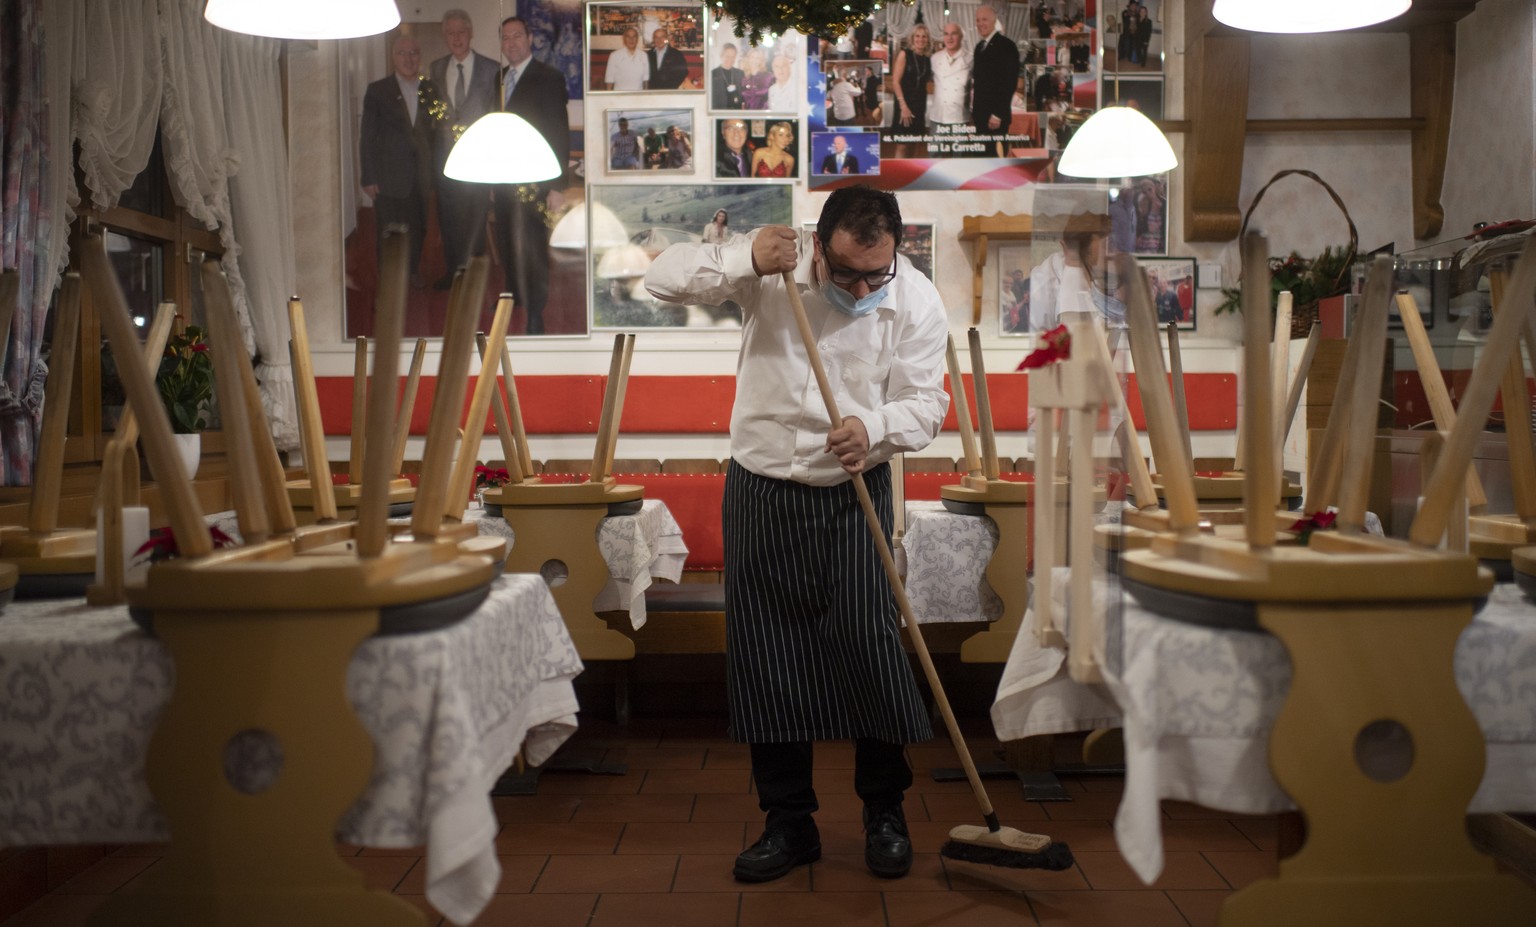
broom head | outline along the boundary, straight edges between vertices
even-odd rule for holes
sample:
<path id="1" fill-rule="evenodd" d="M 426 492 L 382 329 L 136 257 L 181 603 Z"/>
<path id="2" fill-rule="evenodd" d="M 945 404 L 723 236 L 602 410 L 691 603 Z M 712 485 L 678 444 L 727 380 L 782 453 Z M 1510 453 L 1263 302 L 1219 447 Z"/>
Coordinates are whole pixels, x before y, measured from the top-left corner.
<path id="1" fill-rule="evenodd" d="M 1068 846 L 1045 835 L 1024 832 L 1010 827 L 989 828 L 977 825 L 960 825 L 950 830 L 949 839 L 940 849 L 941 856 L 963 861 L 1014 868 L 1038 868 L 1050 870 L 1063 870 L 1073 867 L 1074 859 Z"/>

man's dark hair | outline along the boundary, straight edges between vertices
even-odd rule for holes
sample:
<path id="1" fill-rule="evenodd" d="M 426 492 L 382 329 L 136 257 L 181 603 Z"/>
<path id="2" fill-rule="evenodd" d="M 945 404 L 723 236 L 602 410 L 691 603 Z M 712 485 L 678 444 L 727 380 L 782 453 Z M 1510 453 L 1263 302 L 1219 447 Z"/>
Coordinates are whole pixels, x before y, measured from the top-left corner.
<path id="1" fill-rule="evenodd" d="M 514 15 L 506 18 L 501 22 L 500 27 L 502 29 L 510 23 L 517 23 L 522 25 L 525 34 L 531 37 L 531 29 L 525 20 L 519 16 Z"/>
<path id="2" fill-rule="evenodd" d="M 877 190 L 866 185 L 856 185 L 837 189 L 828 198 L 824 205 L 817 224 L 816 233 L 824 248 L 828 247 L 833 233 L 840 229 L 846 231 L 861 245 L 870 246 L 877 244 L 884 235 L 890 235 L 898 248 L 902 239 L 903 225 L 896 197 L 889 192 Z"/>

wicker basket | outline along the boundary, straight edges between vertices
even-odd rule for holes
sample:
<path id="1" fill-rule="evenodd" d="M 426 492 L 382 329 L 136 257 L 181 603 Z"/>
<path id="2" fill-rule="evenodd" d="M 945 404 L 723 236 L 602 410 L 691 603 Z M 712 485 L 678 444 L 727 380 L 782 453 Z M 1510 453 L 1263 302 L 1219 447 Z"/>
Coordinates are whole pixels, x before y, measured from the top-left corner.
<path id="1" fill-rule="evenodd" d="M 1358 253 L 1358 235 L 1356 226 L 1342 198 L 1327 182 L 1311 171 L 1298 169 L 1287 169 L 1278 172 L 1257 192 L 1245 213 L 1239 235 L 1239 241 L 1245 233 L 1255 210 L 1265 194 L 1276 182 L 1289 175 L 1299 175 L 1310 179 L 1321 185 L 1342 213 L 1347 224 L 1349 237 L 1344 259 L 1336 276 L 1328 282 L 1320 299 L 1349 292 L 1351 270 Z M 1316 299 L 1304 303 L 1293 303 L 1290 338 L 1295 339 L 1306 338 L 1314 322 L 1318 320 L 1319 312 L 1318 303 Z"/>

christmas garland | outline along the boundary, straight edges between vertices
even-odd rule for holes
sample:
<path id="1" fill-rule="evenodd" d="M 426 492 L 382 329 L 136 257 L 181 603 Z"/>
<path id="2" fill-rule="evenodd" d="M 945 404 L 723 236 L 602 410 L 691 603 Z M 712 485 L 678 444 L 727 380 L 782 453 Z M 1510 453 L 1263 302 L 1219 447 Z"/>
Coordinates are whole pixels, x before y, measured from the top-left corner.
<path id="1" fill-rule="evenodd" d="M 793 29 L 807 36 L 839 36 L 849 32 L 881 7 L 879 0 L 803 0 L 793 3 L 776 0 L 714 0 L 715 16 L 730 15 L 735 23 L 734 32 L 739 37 L 745 38 L 753 45 L 760 44 L 764 33 L 776 35 Z M 909 6 L 915 0 L 900 0 Z"/>

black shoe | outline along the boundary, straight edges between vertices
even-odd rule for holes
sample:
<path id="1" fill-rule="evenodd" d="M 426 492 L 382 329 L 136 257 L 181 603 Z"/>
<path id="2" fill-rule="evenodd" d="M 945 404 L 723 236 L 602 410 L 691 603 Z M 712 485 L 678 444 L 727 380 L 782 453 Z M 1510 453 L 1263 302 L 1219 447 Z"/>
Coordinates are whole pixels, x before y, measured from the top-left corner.
<path id="1" fill-rule="evenodd" d="M 866 834 L 865 855 L 866 865 L 874 875 L 884 878 L 898 878 L 906 875 L 910 870 L 912 861 L 912 849 L 903 813 L 899 806 L 866 806 L 864 813 L 864 822 Z"/>
<path id="2" fill-rule="evenodd" d="M 818 834 L 813 833 L 805 838 L 777 830 L 764 831 L 759 841 L 738 856 L 732 873 L 738 881 L 755 883 L 771 881 L 786 875 L 795 867 L 815 862 L 821 858 L 821 847 Z"/>

